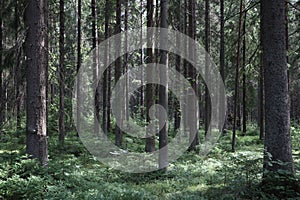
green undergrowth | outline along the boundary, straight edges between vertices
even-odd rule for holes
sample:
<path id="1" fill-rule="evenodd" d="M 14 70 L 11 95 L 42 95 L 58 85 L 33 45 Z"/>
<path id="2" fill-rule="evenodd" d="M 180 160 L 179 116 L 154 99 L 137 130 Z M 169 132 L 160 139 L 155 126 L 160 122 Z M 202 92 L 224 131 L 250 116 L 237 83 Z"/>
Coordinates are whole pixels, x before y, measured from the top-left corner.
<path id="1" fill-rule="evenodd" d="M 130 174 L 117 171 L 97 161 L 83 146 L 74 133 L 68 133 L 63 149 L 57 144 L 57 134 L 49 135 L 49 162 L 47 167 L 41 167 L 37 161 L 28 159 L 25 153 L 25 132 L 6 133 L 1 136 L 0 151 L 0 199 L 109 199 L 198 199 L 296 199 L 300 199 L 300 191 L 290 190 L 284 185 L 273 185 L 270 191 L 261 189 L 263 142 L 259 140 L 259 134 L 255 126 L 250 126 L 249 130 L 244 137 L 238 132 L 236 152 L 231 152 L 231 132 L 227 131 L 219 140 L 214 149 L 205 157 L 201 157 L 195 152 L 187 152 L 175 162 L 171 163 L 166 173 L 156 172 L 141 174 Z M 300 163 L 299 146 L 300 130 L 296 128 L 291 128 L 294 152 L 293 150 L 296 174 L 295 181 L 299 184 Z M 281 191 L 275 193 L 271 191 Z"/>

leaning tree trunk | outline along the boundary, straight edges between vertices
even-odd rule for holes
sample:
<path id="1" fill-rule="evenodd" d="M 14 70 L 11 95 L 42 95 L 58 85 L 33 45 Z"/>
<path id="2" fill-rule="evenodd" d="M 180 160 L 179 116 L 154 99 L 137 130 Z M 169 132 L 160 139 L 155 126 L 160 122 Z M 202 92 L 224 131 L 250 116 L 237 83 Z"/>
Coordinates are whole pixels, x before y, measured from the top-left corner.
<path id="1" fill-rule="evenodd" d="M 288 88 L 287 61 L 286 42 L 285 0 L 270 1 L 262 0 L 261 4 L 262 24 L 262 40 L 263 54 L 265 93 L 265 139 L 264 172 L 269 171 L 273 172 L 281 170 L 286 170 L 293 173 L 293 164 L 290 134 L 290 110 Z"/>
<path id="2" fill-rule="evenodd" d="M 46 46 L 45 40 L 46 36 L 45 11 L 46 0 L 34 1 L 36 0 L 29 0 L 25 10 L 24 20 L 27 33 L 25 43 L 26 67 L 27 90 L 26 111 L 26 150 L 29 155 L 40 160 L 43 165 L 46 165 L 48 161 L 46 123 L 46 71 L 47 67 L 45 46 Z"/>

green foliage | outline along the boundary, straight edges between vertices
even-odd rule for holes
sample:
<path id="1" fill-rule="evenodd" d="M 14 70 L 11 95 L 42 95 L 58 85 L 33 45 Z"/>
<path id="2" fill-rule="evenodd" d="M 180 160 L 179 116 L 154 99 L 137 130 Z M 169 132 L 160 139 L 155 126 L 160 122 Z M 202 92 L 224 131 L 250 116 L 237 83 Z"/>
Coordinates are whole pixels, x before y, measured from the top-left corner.
<path id="1" fill-rule="evenodd" d="M 204 159 L 194 152 L 187 152 L 175 162 L 170 164 L 169 169 L 166 173 L 156 172 L 140 174 L 129 174 L 114 170 L 102 164 L 89 154 L 74 133 L 68 133 L 64 147 L 60 148 L 55 137 L 49 139 L 49 163 L 47 167 L 41 167 L 36 160 L 29 160 L 25 154 L 25 133 L 7 133 L 10 137 L 1 143 L 0 156 L 0 199 L 129 199 L 249 199 L 280 199 L 288 197 L 292 198 L 300 196 L 299 192 L 295 192 L 299 183 L 300 160 L 296 150 L 294 155 L 296 175 L 293 179 L 287 177 L 284 171 L 279 175 L 267 185 L 261 185 L 262 171 L 262 143 L 257 141 L 259 134 L 255 127 L 250 126 L 249 135 L 237 137 L 237 153 L 230 152 L 230 141 L 231 137 L 229 133 L 221 137 L 216 147 Z M 292 128 L 292 138 L 299 138 L 300 130 Z M 141 145 L 132 141 L 132 146 L 136 148 Z"/>

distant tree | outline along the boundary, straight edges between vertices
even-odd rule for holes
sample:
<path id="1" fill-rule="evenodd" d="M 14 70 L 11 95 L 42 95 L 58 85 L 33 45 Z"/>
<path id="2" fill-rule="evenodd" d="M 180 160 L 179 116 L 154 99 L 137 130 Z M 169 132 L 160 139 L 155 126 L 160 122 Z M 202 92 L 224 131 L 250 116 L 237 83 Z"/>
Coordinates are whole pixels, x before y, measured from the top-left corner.
<path id="1" fill-rule="evenodd" d="M 22 82 L 21 57 L 22 53 L 21 48 L 17 48 L 16 56 L 15 73 L 15 94 L 16 102 L 15 100 L 16 114 L 16 126 L 18 130 L 21 129 L 21 121 L 22 115 L 21 110 L 21 106 L 22 100 L 21 102 L 22 97 L 22 93 L 21 88 Z M 15 0 L 15 4 L 14 7 L 15 7 L 14 11 L 15 17 L 14 15 L 15 21 L 15 43 L 18 44 L 19 34 L 18 35 L 19 29 L 19 5 L 18 0 Z"/>
<path id="2" fill-rule="evenodd" d="M 29 0 L 25 10 L 24 20 L 27 33 L 25 43 L 26 67 L 27 92 L 26 107 L 26 150 L 29 155 L 40 160 L 43 165 L 46 165 L 48 161 L 47 132 L 46 111 L 46 71 L 48 63 L 46 62 L 45 39 L 47 33 L 46 30 L 45 18 L 46 0 L 34 1 L 36 0 Z"/>
<path id="3" fill-rule="evenodd" d="M 246 106 L 247 108 L 246 95 L 247 94 L 246 87 L 246 51 L 246 19 L 247 13 L 245 10 L 244 14 L 243 29 L 243 66 L 242 85 L 243 91 L 242 98 L 242 105 L 243 111 L 242 109 L 243 119 L 243 124 L 242 129 L 243 135 L 245 135 L 247 130 L 247 111 Z"/>
<path id="4" fill-rule="evenodd" d="M 99 121 L 98 121 L 100 118 L 99 114 L 100 110 L 100 96 L 99 91 L 100 93 L 100 88 L 98 82 L 98 74 L 99 70 L 98 57 L 98 35 L 97 16 L 98 18 L 97 11 L 97 0 L 91 0 L 91 6 L 92 26 L 92 41 L 93 61 L 93 78 L 94 90 L 96 87 L 96 90 L 94 92 L 95 101 L 94 114 L 94 133 L 96 136 L 99 132 Z"/>
<path id="5" fill-rule="evenodd" d="M 237 123 L 237 118 L 239 110 L 238 108 L 239 100 L 239 83 L 240 59 L 240 55 L 241 37 L 242 22 L 243 6 L 243 0 L 240 0 L 239 18 L 238 31 L 238 36 L 237 55 L 236 71 L 235 76 L 235 84 L 234 101 L 233 126 L 232 145 L 232 151 L 235 151 L 236 139 L 236 132 L 238 124 Z"/>
<path id="6" fill-rule="evenodd" d="M 225 37 L 224 22 L 225 24 L 224 15 L 224 0 L 220 0 L 220 72 L 222 79 L 225 85 Z M 219 114 L 220 112 L 219 119 L 223 118 L 222 117 L 222 114 L 227 111 L 225 111 L 225 100 L 222 99 L 222 96 L 224 96 L 224 89 L 223 91 L 220 87 L 220 97 L 219 104 L 220 102 L 220 107 Z M 222 131 L 223 133 L 224 125 L 225 124 L 220 124 L 219 127 L 220 131 Z"/>

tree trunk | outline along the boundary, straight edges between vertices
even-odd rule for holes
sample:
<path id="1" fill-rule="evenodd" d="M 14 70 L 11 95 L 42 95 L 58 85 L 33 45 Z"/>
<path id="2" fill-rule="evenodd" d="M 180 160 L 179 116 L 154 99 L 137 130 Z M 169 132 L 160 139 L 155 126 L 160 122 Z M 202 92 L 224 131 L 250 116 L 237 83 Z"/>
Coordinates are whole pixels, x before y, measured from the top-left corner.
<path id="1" fill-rule="evenodd" d="M 189 150 L 195 150 L 197 145 L 199 144 L 199 139 L 197 131 L 197 122 L 198 124 L 197 115 L 198 110 L 197 107 L 196 102 L 192 101 L 193 98 L 189 98 L 187 95 L 188 99 L 187 103 L 189 112 L 193 116 L 186 116 L 190 119 L 188 121 L 189 133 L 189 137 L 190 145 Z M 196 28 L 195 11 L 195 0 L 190 0 L 189 3 L 189 36 L 193 39 L 195 39 Z M 191 64 L 189 64 L 188 75 L 192 88 L 197 95 L 197 76 L 195 67 Z M 193 55 L 191 56 L 194 61 L 195 57 L 195 47 L 193 43 L 194 42 L 192 42 L 188 44 L 189 48 L 189 53 Z M 188 91 L 188 95 L 190 95 L 189 92 L 191 91 Z"/>
<path id="2" fill-rule="evenodd" d="M 40 160 L 43 165 L 46 165 L 48 161 L 47 142 L 46 102 L 46 71 L 47 67 L 45 46 L 46 46 L 45 42 L 46 36 L 45 11 L 46 0 L 34 1 L 36 0 L 29 0 L 25 12 L 24 20 L 27 33 L 25 42 L 26 68 L 27 71 L 26 76 L 27 81 L 26 122 L 26 150 L 29 155 Z"/>
<path id="3" fill-rule="evenodd" d="M 100 93 L 100 87 L 98 87 L 98 74 L 99 70 L 98 57 L 98 39 L 97 20 L 97 1 L 95 0 L 91 0 L 91 4 L 92 24 L 92 39 L 93 63 L 93 80 L 94 86 L 93 88 L 95 89 L 94 94 L 95 101 L 94 114 L 94 134 L 97 135 L 99 134 L 99 123 L 100 115 L 99 117 L 100 107 L 100 96 L 99 91 Z"/>
<path id="4" fill-rule="evenodd" d="M 210 68 L 209 70 L 210 65 L 209 61 L 210 47 L 211 29 L 210 31 L 210 2 L 211 1 L 207 0 L 205 2 L 205 49 L 207 53 L 206 57 L 205 58 L 205 77 L 207 81 L 207 84 L 210 80 Z M 205 88 L 205 136 L 206 140 L 210 137 L 209 133 L 210 133 L 209 127 L 211 116 L 211 101 L 207 85 Z"/>
<path id="5" fill-rule="evenodd" d="M 225 36 L 224 29 L 224 0 L 220 0 L 220 22 L 221 20 L 220 27 L 220 73 L 225 86 L 225 39 L 224 34 Z M 225 95 L 223 90 L 220 87 L 220 97 L 219 102 L 220 106 L 219 113 L 219 119 L 221 119 L 223 115 L 224 112 L 226 112 L 225 109 L 225 98 L 223 101 L 222 97 Z M 220 124 L 219 127 L 219 129 L 222 133 L 224 129 L 224 124 Z"/>
<path id="6" fill-rule="evenodd" d="M 65 49 L 64 44 L 65 46 L 65 40 L 64 36 L 65 32 L 64 7 L 64 0 L 60 0 L 60 27 L 59 46 L 60 59 L 59 68 L 59 88 L 60 92 L 59 99 L 59 140 L 62 145 L 63 145 L 65 137 L 65 125 L 64 121 L 65 117 L 65 106 L 64 102 L 65 90 Z"/>
<path id="7" fill-rule="evenodd" d="M 103 74 L 103 95 L 102 120 L 102 127 L 105 134 L 109 133 L 108 132 L 107 121 L 107 101 L 108 91 L 107 93 L 108 87 L 108 69 L 106 69 Z M 105 40 L 108 39 L 109 35 L 109 29 L 108 31 L 109 21 L 109 12 L 108 14 L 109 6 L 109 0 L 106 0 L 105 3 Z M 105 46 L 104 59 L 104 66 L 107 66 L 108 58 L 108 46 Z"/>
<path id="8" fill-rule="evenodd" d="M 81 53 L 81 16 L 82 18 L 81 11 L 81 0 L 78 0 L 78 11 L 77 32 L 78 36 L 77 34 L 77 73 L 78 73 L 81 66 L 81 60 L 82 62 Z M 77 79 L 77 130 L 79 134 L 81 131 L 81 110 L 80 105 L 82 105 L 82 98 L 81 93 L 82 95 L 81 88 L 81 78 L 83 77 L 78 76 Z"/>
<path id="9" fill-rule="evenodd" d="M 246 61 L 247 63 L 246 58 L 246 20 L 247 12 L 244 13 L 243 30 L 243 78 L 242 82 L 243 86 L 243 93 L 242 106 L 243 112 L 242 110 L 243 118 L 242 116 L 243 122 L 242 130 L 244 136 L 245 135 L 247 130 L 247 118 L 246 101 Z"/>
<path id="10" fill-rule="evenodd" d="M 129 96 L 128 92 L 129 78 L 127 74 L 126 74 L 128 70 L 128 54 L 127 52 L 124 56 L 124 72 L 126 80 L 125 85 L 125 111 L 124 115 L 126 122 L 126 124 L 129 119 Z M 124 20 L 125 32 L 128 30 L 128 12 L 129 0 L 125 0 L 125 18 Z M 125 37 L 124 48 L 124 52 L 126 52 L 128 47 L 128 40 L 127 33 L 125 33 Z"/>
<path id="11" fill-rule="evenodd" d="M 286 58 L 287 54 L 286 49 L 286 41 L 285 0 L 272 1 L 262 0 L 261 5 L 262 23 L 262 38 L 264 71 L 265 97 L 265 128 L 266 132 L 265 137 L 264 173 L 266 173 L 266 170 L 273 172 L 280 170 L 286 170 L 292 173 L 293 171 L 293 164 L 290 135 L 290 110 L 288 88 L 287 66 L 287 62 Z M 282 165 L 280 162 L 286 163 Z"/>
<path id="12" fill-rule="evenodd" d="M 116 3 L 116 34 L 122 33 L 121 32 L 121 0 L 117 0 Z M 122 72 L 122 68 L 121 70 L 122 65 L 122 61 L 120 56 L 115 62 L 115 82 L 117 85 L 118 80 L 121 78 Z M 115 143 L 116 141 L 116 145 L 120 147 L 122 144 L 122 132 L 116 122 L 115 132 L 116 138 Z M 115 50 L 117 55 L 121 54 L 120 53 L 121 40 L 118 40 L 118 38 L 115 42 Z M 117 113 L 118 116 L 115 117 L 121 121 L 123 121 L 122 113 Z M 117 95 L 117 99 L 121 100 L 123 97 L 123 95 L 119 94 L 115 94 Z M 119 103 L 118 106 L 120 106 Z M 122 109 L 117 109 L 120 110 Z"/>
<path id="13" fill-rule="evenodd" d="M 181 114 L 180 109 L 180 104 L 178 99 L 174 98 L 174 132 L 177 133 L 177 132 L 180 127 Z M 183 21 L 182 23 L 181 8 L 181 0 L 179 2 L 177 13 L 178 11 L 177 19 L 176 17 L 177 23 L 177 27 L 178 31 L 182 32 Z M 178 55 L 177 54 L 175 64 L 177 72 L 181 73 L 181 67 L 182 61 L 180 56 Z M 176 39 L 178 41 L 176 42 L 179 48 L 181 48 L 181 39 L 178 35 Z M 180 83 L 180 80 L 179 81 Z"/>
<path id="14" fill-rule="evenodd" d="M 239 77 L 240 59 L 240 54 L 241 36 L 242 17 L 243 0 L 240 0 L 240 10 L 239 17 L 238 34 L 238 38 L 237 57 L 236 73 L 235 80 L 235 85 L 234 104 L 234 109 L 233 126 L 232 145 L 232 151 L 235 151 L 236 137 L 237 121 L 238 107 L 239 101 L 238 103 L 239 97 Z"/>
<path id="15" fill-rule="evenodd" d="M 141 79 L 140 96 L 140 100 L 139 105 L 140 103 L 140 109 L 141 119 L 144 119 L 144 85 L 144 74 L 143 70 L 144 66 L 144 53 L 143 44 L 141 43 L 140 55 L 140 59 L 141 71 Z M 140 3 L 140 41 L 143 41 L 143 11 L 144 9 L 143 0 L 141 0 Z M 147 2 L 147 13 L 148 11 L 148 0 Z M 147 20 L 148 18 L 148 12 L 147 14 Z"/>
<path id="16" fill-rule="evenodd" d="M 159 138 L 159 168 L 163 170 L 164 171 L 166 171 L 168 166 L 168 131 L 168 113 L 166 116 L 166 120 L 162 127 L 160 127 Z M 163 69 L 161 70 L 160 71 L 160 81 L 162 85 L 160 85 L 159 90 L 159 103 L 165 110 L 167 114 L 168 112 L 168 75 L 167 70 Z M 161 0 L 161 28 L 163 28 L 167 29 L 168 27 L 168 0 Z M 160 34 L 160 45 L 164 45 L 167 48 L 168 34 L 166 30 L 162 30 Z M 168 64 L 168 52 L 166 51 L 161 50 L 161 55 L 160 64 L 165 65 L 167 68 Z M 162 124 L 161 121 L 160 124 Z"/>
<path id="17" fill-rule="evenodd" d="M 2 67 L 3 63 L 3 20 L 2 22 L 4 5 L 3 2 L 5 1 L 1 0 L 0 11 L 0 109 L 3 110 L 4 110 L 4 105 L 3 88 L 2 84 L 3 80 L 2 81 L 3 73 L 3 69 L 2 71 L 3 65 Z M 2 131 L 2 127 L 4 120 L 3 112 L 0 112 L 0 127 Z"/>
<path id="18" fill-rule="evenodd" d="M 15 94 L 16 100 L 16 124 L 17 130 L 20 130 L 21 128 L 21 101 L 22 103 L 21 98 L 22 100 L 21 92 L 20 88 L 22 83 L 21 64 L 21 55 L 22 53 L 21 48 L 18 48 L 17 53 L 17 57 L 15 71 L 15 86 L 16 96 Z M 19 7 L 18 0 L 15 0 L 15 42 L 17 45 L 18 41 L 18 37 L 19 19 L 19 12 L 18 5 Z"/>
<path id="19" fill-rule="evenodd" d="M 155 89 L 153 84 L 147 84 L 146 87 L 146 96 L 145 100 L 146 112 L 147 116 L 146 117 L 147 122 L 149 125 L 151 118 L 150 120 L 149 112 L 150 108 L 155 104 L 155 98 L 154 100 L 155 93 Z M 154 9 L 153 0 L 147 0 L 147 27 L 153 27 L 154 23 L 153 19 Z M 145 151 L 147 152 L 151 152 L 155 151 L 155 136 L 153 136 L 147 135 L 146 142 Z M 146 82 L 148 83 L 152 82 L 153 78 L 154 71 L 153 66 L 148 66 L 146 69 Z M 150 64 L 154 62 L 153 55 L 153 47 L 152 49 L 148 48 L 147 51 L 147 61 L 146 59 L 147 64 Z M 147 35 L 147 46 L 148 46 L 152 45 L 153 41 L 153 33 L 148 33 L 151 35 Z M 147 129 L 147 133 L 148 135 L 148 131 Z M 151 130 L 150 133 L 152 132 Z"/>

